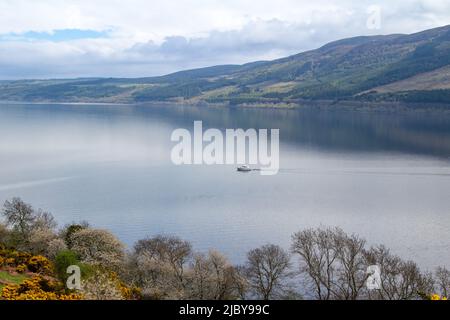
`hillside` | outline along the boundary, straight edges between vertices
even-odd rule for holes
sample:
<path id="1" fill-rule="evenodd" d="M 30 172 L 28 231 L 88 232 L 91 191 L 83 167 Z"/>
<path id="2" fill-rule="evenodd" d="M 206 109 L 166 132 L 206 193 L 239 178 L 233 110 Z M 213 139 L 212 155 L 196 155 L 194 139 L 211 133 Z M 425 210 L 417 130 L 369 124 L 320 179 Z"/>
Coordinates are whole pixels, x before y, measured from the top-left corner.
<path id="1" fill-rule="evenodd" d="M 91 79 L 0 81 L 0 100 L 42 102 L 112 102 L 135 103 L 155 101 L 168 101 L 190 103 L 200 102 L 233 104 L 254 103 L 293 103 L 306 100 L 332 100 L 395 101 L 420 102 L 439 102 L 450 103 L 450 25 L 409 35 L 393 35 L 350 38 L 330 43 L 320 48 L 281 59 L 265 62 L 258 62 L 242 65 L 225 65 L 180 72 L 159 77 L 132 79 Z"/>
<path id="2" fill-rule="evenodd" d="M 373 90 L 379 93 L 388 93 L 405 91 L 412 90 L 445 90 L 450 89 L 450 66 L 446 66 L 441 68 L 428 72 L 421 73 L 406 79 L 394 82 L 389 84 L 374 88 Z"/>

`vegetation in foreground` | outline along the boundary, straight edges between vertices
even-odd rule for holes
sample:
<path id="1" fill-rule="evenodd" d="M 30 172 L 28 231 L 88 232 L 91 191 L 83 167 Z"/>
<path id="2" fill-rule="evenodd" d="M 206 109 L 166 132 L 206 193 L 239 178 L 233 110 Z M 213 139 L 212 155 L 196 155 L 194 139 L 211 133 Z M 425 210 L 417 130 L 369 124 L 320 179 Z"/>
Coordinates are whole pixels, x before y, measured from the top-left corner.
<path id="1" fill-rule="evenodd" d="M 220 252 L 212 251 L 206 254 L 195 252 L 190 243 L 176 237 L 159 235 L 138 241 L 130 251 L 110 232 L 93 228 L 86 223 L 74 223 L 57 230 L 57 226 L 51 214 L 35 209 L 18 198 L 6 201 L 1 212 L 4 218 L 4 224 L 0 224 L 0 299 L 11 300 L 74 300 L 191 299 L 195 300 L 290 299 L 347 300 L 365 299 L 388 300 L 424 299 L 431 300 L 446 300 L 450 287 L 450 271 L 443 267 L 438 268 L 434 273 L 422 272 L 414 262 L 402 260 L 383 246 L 368 247 L 365 240 L 355 235 L 349 235 L 337 228 L 308 229 L 293 234 L 290 252 L 276 245 L 268 244 L 248 252 L 246 263 L 238 266 L 232 265 Z M 82 285 L 80 290 L 73 291 L 64 286 L 69 276 L 66 271 L 70 265 L 78 265 L 81 270 Z M 381 269 L 381 289 L 368 291 L 366 284 L 368 276 L 366 272 L 369 265 L 379 265 Z"/>

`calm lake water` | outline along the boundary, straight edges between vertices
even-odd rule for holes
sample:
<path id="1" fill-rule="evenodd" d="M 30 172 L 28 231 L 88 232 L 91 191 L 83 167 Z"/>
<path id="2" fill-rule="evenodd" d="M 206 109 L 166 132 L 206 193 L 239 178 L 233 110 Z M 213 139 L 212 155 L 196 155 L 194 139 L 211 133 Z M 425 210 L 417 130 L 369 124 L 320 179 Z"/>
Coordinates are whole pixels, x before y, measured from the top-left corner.
<path id="1" fill-rule="evenodd" d="M 308 227 L 337 226 L 366 238 L 370 244 L 382 243 L 404 258 L 416 261 L 424 268 L 450 264 L 450 115 L 414 113 L 409 114 L 286 110 L 237 109 L 188 107 L 146 107 L 82 105 L 5 105 L 0 105 L 0 202 L 17 195 L 35 206 L 52 212 L 61 225 L 75 221 L 87 220 L 96 227 L 109 229 L 130 247 L 138 239 L 161 233 L 174 234 L 191 241 L 198 250 L 219 249 L 235 262 L 241 262 L 247 250 L 268 243 L 273 243 L 288 247 L 292 233 Z M 261 176 L 257 172 L 238 174 L 233 166 L 174 166 L 170 160 L 172 130 L 179 127 L 192 128 L 194 120 L 203 120 L 205 127 L 223 128 L 279 128 L 281 141 L 280 152 L 281 169 L 277 176 Z"/>

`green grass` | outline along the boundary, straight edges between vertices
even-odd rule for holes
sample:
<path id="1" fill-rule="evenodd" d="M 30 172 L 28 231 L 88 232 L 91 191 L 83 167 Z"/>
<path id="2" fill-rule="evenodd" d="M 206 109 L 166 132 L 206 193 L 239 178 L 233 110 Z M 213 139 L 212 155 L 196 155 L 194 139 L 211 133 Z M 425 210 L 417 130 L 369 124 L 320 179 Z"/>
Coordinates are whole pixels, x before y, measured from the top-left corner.
<path id="1" fill-rule="evenodd" d="M 19 284 L 23 282 L 27 277 L 28 276 L 20 274 L 16 275 L 12 275 L 9 273 L 5 271 L 0 271 L 0 280 L 13 284 Z M 4 284 L 0 284 L 0 297 L 1 295 L 1 291 L 5 285 Z"/>

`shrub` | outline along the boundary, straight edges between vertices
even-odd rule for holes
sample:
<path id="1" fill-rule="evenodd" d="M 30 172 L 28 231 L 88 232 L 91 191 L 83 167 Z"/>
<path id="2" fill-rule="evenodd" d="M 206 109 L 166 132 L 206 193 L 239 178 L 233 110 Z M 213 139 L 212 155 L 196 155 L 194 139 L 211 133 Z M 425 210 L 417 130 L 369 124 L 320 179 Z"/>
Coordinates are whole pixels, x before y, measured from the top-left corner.
<path id="1" fill-rule="evenodd" d="M 429 299 L 430 300 L 443 300 L 447 301 L 449 299 L 446 297 L 442 296 L 442 297 L 437 294 L 434 294 L 430 296 Z"/>
<path id="2" fill-rule="evenodd" d="M 109 231 L 94 229 L 82 229 L 82 230 L 75 232 L 70 238 L 72 244 L 71 248 L 78 256 L 82 262 L 94 265 L 98 265 L 110 268 L 116 269 L 123 263 L 124 257 L 124 245 L 113 235 Z"/>
<path id="3" fill-rule="evenodd" d="M 50 261 L 46 258 L 42 256 L 32 256 L 27 262 L 26 267 L 27 265 L 28 270 L 34 273 L 48 274 L 52 272 L 53 268 L 53 267 Z"/>
<path id="4" fill-rule="evenodd" d="M 2 265 L 8 267 L 16 267 L 22 264 L 26 265 L 28 261 L 32 256 L 31 254 L 27 253 L 25 253 L 10 249 L 0 249 L 0 258 L 2 258 Z"/>
<path id="5" fill-rule="evenodd" d="M 79 231 L 89 228 L 89 224 L 85 222 L 82 223 L 78 224 L 72 223 L 74 224 L 66 225 L 65 227 L 61 232 L 61 237 L 64 241 L 66 245 L 70 250 L 72 246 L 72 241 L 71 239 L 72 235 Z"/>
<path id="6" fill-rule="evenodd" d="M 82 299 L 82 296 L 77 294 L 64 294 L 63 285 L 60 283 L 41 276 L 34 276 L 33 278 L 25 280 L 20 284 L 12 284 L 4 287 L 1 295 L 3 299 L 8 300 L 78 300 Z"/>
<path id="7" fill-rule="evenodd" d="M 88 277 L 92 273 L 92 269 L 89 265 L 81 263 L 76 253 L 70 250 L 64 250 L 59 252 L 55 258 L 54 262 L 55 266 L 55 272 L 59 279 L 65 283 L 70 275 L 67 272 L 67 267 L 75 265 L 80 267 L 81 275 L 83 277 Z"/>
<path id="8" fill-rule="evenodd" d="M 20 252 L 15 250 L 9 249 L 0 249 L 0 266 L 13 268 L 20 272 L 30 271 L 30 272 L 49 275 L 53 272 L 53 266 L 51 262 L 45 257 L 39 255 L 35 256 L 28 253 Z"/>
<path id="9" fill-rule="evenodd" d="M 61 274 L 63 273 L 66 274 L 67 267 L 71 266 L 76 265 L 80 267 L 80 268 L 86 264 L 81 263 L 76 253 L 70 250 L 64 250 L 58 254 L 55 260 L 55 264 L 58 272 L 56 273 Z"/>
<path id="10" fill-rule="evenodd" d="M 51 230 L 47 228 L 34 228 L 29 234 L 29 238 L 28 243 L 26 246 L 27 251 L 33 254 L 37 255 L 41 255 L 48 256 L 49 251 L 49 244 L 57 238 L 56 234 Z"/>
<path id="11" fill-rule="evenodd" d="M 48 243 L 47 252 L 47 257 L 53 260 L 55 260 L 56 257 L 59 253 L 68 249 L 64 241 L 65 240 L 59 239 L 61 238 L 57 238 L 52 240 Z"/>
<path id="12" fill-rule="evenodd" d="M 100 267 L 94 269 L 91 275 L 86 279 L 82 281 L 82 287 L 81 292 L 84 298 L 88 300 L 133 300 L 140 299 L 140 290 L 136 288 L 129 288 L 120 280 L 117 274 L 106 269 Z"/>
<path id="13" fill-rule="evenodd" d="M 27 266 L 24 264 L 22 264 L 16 267 L 16 271 L 19 273 L 23 273 L 27 270 Z"/>
<path id="14" fill-rule="evenodd" d="M 10 234 L 10 233 L 6 227 L 2 224 L 0 224 L 0 249 L 5 246 L 6 246 L 9 240 Z"/>

